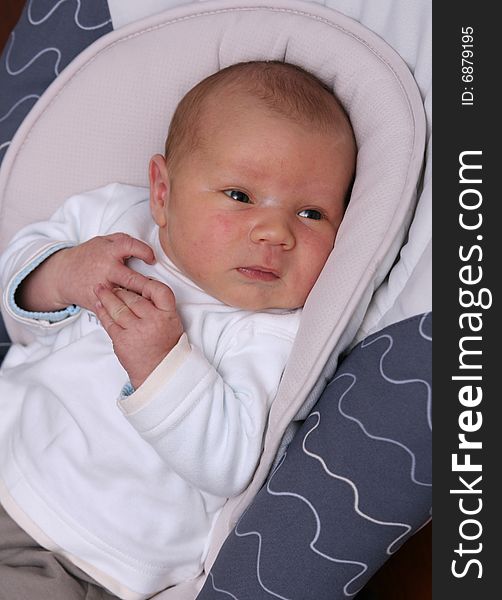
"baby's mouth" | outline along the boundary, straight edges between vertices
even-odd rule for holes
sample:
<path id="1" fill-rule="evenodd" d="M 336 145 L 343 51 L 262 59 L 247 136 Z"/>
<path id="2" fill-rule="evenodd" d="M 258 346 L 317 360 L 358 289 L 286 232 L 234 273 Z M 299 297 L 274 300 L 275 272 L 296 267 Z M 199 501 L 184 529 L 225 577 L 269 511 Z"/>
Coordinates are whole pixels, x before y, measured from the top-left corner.
<path id="1" fill-rule="evenodd" d="M 279 273 L 273 270 L 258 266 L 247 266 L 238 268 L 237 267 L 237 271 L 246 277 L 253 280 L 262 281 L 274 281 L 279 279 Z"/>

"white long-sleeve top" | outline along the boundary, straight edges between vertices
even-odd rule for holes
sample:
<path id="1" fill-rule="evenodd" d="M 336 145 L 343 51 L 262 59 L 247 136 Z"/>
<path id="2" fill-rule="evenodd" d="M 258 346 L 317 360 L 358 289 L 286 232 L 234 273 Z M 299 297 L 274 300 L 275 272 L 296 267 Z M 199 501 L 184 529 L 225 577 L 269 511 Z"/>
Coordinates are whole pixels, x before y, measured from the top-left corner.
<path id="1" fill-rule="evenodd" d="M 28 226 L 16 236 L 0 260 L 2 307 L 7 322 L 24 325 L 26 344 L 14 344 L 5 359 L 0 374 L 0 499 L 12 517 L 42 545 L 63 553 L 115 594 L 128 599 L 142 599 L 171 585 L 196 576 L 200 572 L 212 526 L 227 497 L 240 493 L 251 479 L 260 456 L 267 417 L 298 326 L 299 311 L 250 312 L 232 308 L 207 295 L 176 268 L 163 253 L 148 207 L 148 190 L 115 184 L 70 198 L 49 221 Z M 168 284 L 173 289 L 186 334 L 137 391 L 128 396 L 121 393 L 128 376 L 113 352 L 111 341 L 93 313 L 72 306 L 58 313 L 28 313 L 15 305 L 15 290 L 24 277 L 54 251 L 96 236 L 123 231 L 152 245 L 158 262 L 152 267 L 136 259 L 129 262 L 133 268 Z"/>

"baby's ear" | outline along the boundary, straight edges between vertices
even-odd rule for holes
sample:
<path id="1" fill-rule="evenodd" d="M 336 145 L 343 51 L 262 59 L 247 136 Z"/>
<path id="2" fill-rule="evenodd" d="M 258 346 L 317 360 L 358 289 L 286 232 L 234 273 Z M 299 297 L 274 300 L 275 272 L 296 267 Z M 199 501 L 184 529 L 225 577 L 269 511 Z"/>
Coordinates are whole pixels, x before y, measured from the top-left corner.
<path id="1" fill-rule="evenodd" d="M 170 185 L 169 176 L 165 158 L 161 154 L 156 154 L 151 159 L 149 165 L 150 199 L 150 207 L 153 219 L 159 227 L 164 227 L 167 221 L 166 212 L 169 197 Z"/>

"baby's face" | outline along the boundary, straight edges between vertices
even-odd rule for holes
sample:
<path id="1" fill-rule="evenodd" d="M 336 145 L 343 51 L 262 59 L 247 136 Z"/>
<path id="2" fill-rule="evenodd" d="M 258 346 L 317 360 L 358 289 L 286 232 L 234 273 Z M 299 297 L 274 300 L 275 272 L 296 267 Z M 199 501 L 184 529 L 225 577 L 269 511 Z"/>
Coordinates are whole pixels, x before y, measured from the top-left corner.
<path id="1" fill-rule="evenodd" d="M 171 260 L 202 289 L 228 305 L 251 310 L 278 308 L 292 309 L 303 306 L 331 251 L 344 211 L 344 199 L 353 174 L 355 156 L 351 143 L 294 123 L 250 104 L 237 110 L 234 106 L 220 107 L 203 127 L 203 144 L 187 156 L 181 157 L 169 175 L 160 154 L 153 158 L 150 166 L 152 214 L 158 225 L 161 245 Z"/>

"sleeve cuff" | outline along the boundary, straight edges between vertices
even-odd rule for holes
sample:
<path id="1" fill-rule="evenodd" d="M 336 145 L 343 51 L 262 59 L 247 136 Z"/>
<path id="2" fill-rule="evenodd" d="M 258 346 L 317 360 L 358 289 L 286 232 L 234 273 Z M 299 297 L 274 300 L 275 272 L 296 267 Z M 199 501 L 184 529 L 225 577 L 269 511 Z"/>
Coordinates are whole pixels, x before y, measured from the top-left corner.
<path id="1" fill-rule="evenodd" d="M 183 333 L 176 345 L 136 391 L 130 382 L 127 382 L 122 389 L 118 401 L 119 407 L 127 417 L 139 411 L 148 404 L 159 388 L 163 387 L 173 376 L 191 352 L 191 347 L 186 333 Z"/>
<path id="2" fill-rule="evenodd" d="M 20 271 L 13 279 L 9 287 L 8 296 L 8 306 L 12 314 L 23 319 L 29 319 L 37 321 L 45 321 L 51 323 L 56 323 L 79 313 L 81 309 L 77 306 L 71 305 L 62 310 L 46 312 L 27 311 L 18 306 L 15 300 L 15 295 L 17 290 L 24 279 L 44 261 L 56 252 L 65 248 L 71 247 L 75 244 L 64 242 L 53 245 L 37 256 Z"/>
<path id="3" fill-rule="evenodd" d="M 119 399 L 121 400 L 122 399 L 127 397 L 131 395 L 135 392 L 135 388 L 132 385 L 130 381 L 128 381 L 123 387 L 121 391 Z"/>

